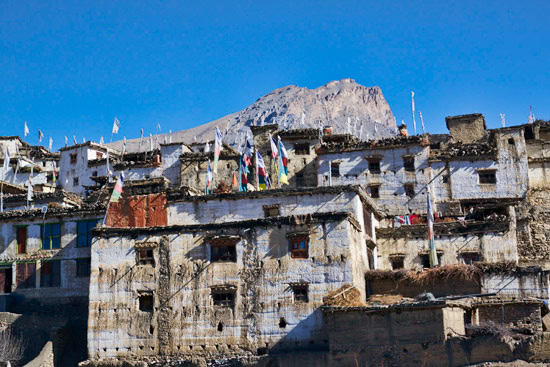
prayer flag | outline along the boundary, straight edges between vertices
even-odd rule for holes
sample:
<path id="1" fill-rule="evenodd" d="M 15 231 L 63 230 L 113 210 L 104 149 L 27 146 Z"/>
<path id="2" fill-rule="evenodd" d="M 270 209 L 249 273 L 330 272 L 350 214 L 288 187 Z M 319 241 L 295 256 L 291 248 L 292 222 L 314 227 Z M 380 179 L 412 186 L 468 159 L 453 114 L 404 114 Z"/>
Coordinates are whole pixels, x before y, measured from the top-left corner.
<path id="1" fill-rule="evenodd" d="M 122 173 L 121 173 L 114 187 L 110 200 L 110 202 L 119 202 L 120 199 L 122 195 L 123 189 L 123 183 L 124 181 Z"/>
<path id="2" fill-rule="evenodd" d="M 115 117 L 113 124 L 112 130 L 112 134 L 118 134 L 120 124 L 119 120 Z"/>
<path id="3" fill-rule="evenodd" d="M 281 183 L 288 184 L 288 156 L 285 148 L 279 136 L 278 138 L 279 152 L 279 182 Z"/>
<path id="4" fill-rule="evenodd" d="M 219 158 L 222 148 L 222 135 L 218 127 L 216 127 L 216 134 L 214 148 L 214 174 L 217 174 L 217 167 Z"/>

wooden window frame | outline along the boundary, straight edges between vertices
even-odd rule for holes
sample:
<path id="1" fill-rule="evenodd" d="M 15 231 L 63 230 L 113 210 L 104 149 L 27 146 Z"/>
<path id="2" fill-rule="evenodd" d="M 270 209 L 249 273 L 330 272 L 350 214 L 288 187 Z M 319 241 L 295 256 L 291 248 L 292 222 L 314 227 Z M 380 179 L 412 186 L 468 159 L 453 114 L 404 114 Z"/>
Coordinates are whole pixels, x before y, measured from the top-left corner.
<path id="1" fill-rule="evenodd" d="M 371 185 L 367 188 L 369 188 L 369 194 L 371 198 L 380 198 L 380 185 Z M 374 192 L 373 190 L 374 188 Z"/>
<path id="2" fill-rule="evenodd" d="M 78 157 L 77 153 L 70 153 L 70 164 L 73 165 L 77 163 L 77 157 Z"/>
<path id="3" fill-rule="evenodd" d="M 237 258 L 236 243 L 232 244 L 214 244 L 210 243 L 211 249 L 210 260 L 213 264 L 213 262 L 228 262 L 237 263 Z"/>
<path id="4" fill-rule="evenodd" d="M 54 223 L 49 223 L 41 224 L 41 232 L 40 230 L 42 244 L 41 248 L 44 250 L 60 249 L 62 246 L 61 247 L 62 231 L 62 222 L 56 222 Z M 47 239 L 49 243 L 49 246 L 45 246 L 45 230 L 46 226 L 50 226 L 50 230 L 49 232 L 50 234 Z M 59 225 L 59 235 L 51 235 L 52 231 L 52 226 L 54 225 Z M 59 246 L 57 247 L 53 247 L 53 240 L 59 238 Z"/>
<path id="5" fill-rule="evenodd" d="M 307 143 L 295 143 L 294 146 L 294 154 L 297 155 L 309 155 L 310 153 L 310 145 Z"/>
<path id="6" fill-rule="evenodd" d="M 76 221 L 77 228 L 77 232 L 76 247 L 79 248 L 91 247 L 92 237 L 91 231 L 99 224 L 100 219 L 91 219 L 87 220 Z M 80 227 L 83 223 L 86 225 L 85 231 L 82 231 L 82 228 Z M 92 226 L 90 225 L 95 224 Z"/>
<path id="7" fill-rule="evenodd" d="M 46 288 L 61 287 L 61 260 L 50 260 L 41 262 L 40 273 L 40 288 Z M 49 272 L 49 277 L 46 276 Z"/>
<path id="8" fill-rule="evenodd" d="M 16 234 L 17 250 L 17 254 L 26 254 L 27 252 L 28 232 L 28 225 L 17 225 L 15 226 L 16 230 Z M 21 230 L 24 229 L 25 233 L 25 240 L 24 245 L 20 243 L 19 235 L 19 231 Z"/>
<path id="9" fill-rule="evenodd" d="M 75 259 L 76 269 L 76 277 L 79 278 L 90 277 L 91 271 L 91 258 L 89 257 L 87 258 L 79 258 Z M 82 269 L 87 269 L 83 272 Z"/>
<path id="10" fill-rule="evenodd" d="M 307 284 L 291 284 L 291 288 L 293 293 L 293 302 L 296 303 L 308 303 L 309 301 L 309 285 Z"/>
<path id="11" fill-rule="evenodd" d="M 497 184 L 497 180 L 496 173 L 497 173 L 496 169 L 492 170 L 479 170 L 477 171 L 479 179 L 479 184 L 482 185 L 495 185 Z"/>
<path id="12" fill-rule="evenodd" d="M 403 166 L 405 171 L 408 172 L 415 172 L 416 170 L 415 163 L 415 156 L 403 156 Z"/>
<path id="13" fill-rule="evenodd" d="M 375 158 L 368 158 L 368 167 L 369 173 L 374 174 L 380 174 L 381 172 L 381 159 Z"/>
<path id="14" fill-rule="evenodd" d="M 280 205 L 278 204 L 274 204 L 276 205 L 264 205 L 263 208 L 264 213 L 264 217 L 276 217 L 280 216 Z"/>
<path id="15" fill-rule="evenodd" d="M 138 298 L 138 307 L 139 311 L 143 312 L 152 313 L 154 310 L 154 296 L 153 292 L 145 291 L 147 292 L 140 292 Z"/>
<path id="16" fill-rule="evenodd" d="M 235 307 L 236 293 L 234 289 L 221 289 L 213 288 L 211 291 L 212 302 L 215 307 L 231 308 Z"/>
<path id="17" fill-rule="evenodd" d="M 148 265 L 155 266 L 154 252 L 154 248 L 150 247 L 145 247 L 141 248 L 141 247 L 136 249 L 136 261 L 138 265 Z"/>
<path id="18" fill-rule="evenodd" d="M 291 255 L 291 258 L 296 259 L 309 259 L 309 252 L 310 236 L 305 234 L 301 234 L 299 235 L 292 235 L 288 236 L 289 246 L 289 251 Z M 304 246 L 301 246 L 303 242 Z"/>
<path id="19" fill-rule="evenodd" d="M 20 262 L 16 263 L 16 289 L 32 289 L 36 288 L 36 262 Z M 23 274 L 20 270 L 24 269 Z"/>
<path id="20" fill-rule="evenodd" d="M 334 161 L 330 162 L 330 166 L 331 172 L 330 170 L 331 177 L 340 177 L 340 168 L 341 162 L 337 161 Z"/>

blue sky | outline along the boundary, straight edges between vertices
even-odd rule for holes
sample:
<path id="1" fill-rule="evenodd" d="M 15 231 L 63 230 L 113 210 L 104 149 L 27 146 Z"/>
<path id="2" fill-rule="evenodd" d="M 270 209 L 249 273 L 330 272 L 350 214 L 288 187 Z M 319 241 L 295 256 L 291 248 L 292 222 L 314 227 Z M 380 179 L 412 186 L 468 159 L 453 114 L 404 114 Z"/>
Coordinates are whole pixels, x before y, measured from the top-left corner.
<path id="1" fill-rule="evenodd" d="M 410 91 L 415 90 L 417 110 L 422 110 L 429 133 L 446 132 L 444 116 L 476 112 L 484 113 L 489 127 L 500 127 L 499 113 L 505 113 L 508 125 L 526 123 L 530 104 L 537 118 L 550 119 L 550 1 L 396 1 L 392 2 L 346 1 L 165 1 L 2 1 L 0 5 L 0 135 L 22 135 L 24 120 L 31 128 L 30 143 L 37 143 L 37 128 L 41 128 L 47 138 L 53 136 L 55 148 L 62 146 L 64 134 L 98 141 L 101 134 L 108 140 L 113 119 L 116 115 L 122 123 L 119 137 L 138 137 L 141 126 L 146 132 L 153 132 L 158 121 L 163 131 L 187 129 L 244 108 L 273 89 L 291 84 L 314 88 L 336 79 L 351 78 L 366 86 L 380 85 L 398 121 L 410 122 Z"/>

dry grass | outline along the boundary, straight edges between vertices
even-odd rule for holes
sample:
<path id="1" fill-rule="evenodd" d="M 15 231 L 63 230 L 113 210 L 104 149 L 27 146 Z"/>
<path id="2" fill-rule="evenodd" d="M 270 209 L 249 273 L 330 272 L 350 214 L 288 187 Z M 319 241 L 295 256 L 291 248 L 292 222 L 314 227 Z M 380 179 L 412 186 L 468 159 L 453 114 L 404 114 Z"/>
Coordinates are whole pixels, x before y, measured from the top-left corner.
<path id="1" fill-rule="evenodd" d="M 482 269 L 475 265 L 456 264 L 438 267 L 421 271 L 408 271 L 404 270 L 394 271 L 381 271 L 377 270 L 369 271 L 366 274 L 367 278 L 371 280 L 380 279 L 391 279 L 397 281 L 405 281 L 419 285 L 425 285 L 432 284 L 438 281 L 444 280 L 463 281 L 478 281 Z"/>
<path id="2" fill-rule="evenodd" d="M 371 295 L 368 300 L 368 303 L 385 305 L 389 305 L 399 303 L 403 301 L 404 297 L 400 295 L 382 294 L 377 294 L 375 295 Z"/>
<path id="3" fill-rule="evenodd" d="M 345 284 L 337 290 L 329 292 L 328 295 L 323 298 L 323 302 L 325 306 L 342 307 L 358 307 L 366 305 L 361 301 L 361 295 L 359 290 L 349 284 Z"/>

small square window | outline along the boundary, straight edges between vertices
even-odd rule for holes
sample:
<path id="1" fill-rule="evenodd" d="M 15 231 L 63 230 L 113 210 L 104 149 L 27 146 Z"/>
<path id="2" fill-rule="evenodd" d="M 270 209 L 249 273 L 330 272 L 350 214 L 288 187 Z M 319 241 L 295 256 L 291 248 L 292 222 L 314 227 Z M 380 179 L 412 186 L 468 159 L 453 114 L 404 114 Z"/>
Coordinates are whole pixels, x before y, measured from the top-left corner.
<path id="1" fill-rule="evenodd" d="M 236 243 L 231 244 L 211 244 L 211 262 L 236 262 Z"/>
<path id="2" fill-rule="evenodd" d="M 50 261 L 42 262 L 40 270 L 40 288 L 55 287 L 61 287 L 61 260 L 48 260 Z"/>
<path id="3" fill-rule="evenodd" d="M 443 184 L 448 184 L 449 182 L 449 175 L 444 175 L 443 174 L 442 179 Z"/>
<path id="4" fill-rule="evenodd" d="M 296 303 L 306 303 L 309 301 L 308 296 L 308 285 L 304 285 L 300 284 L 302 285 L 291 285 L 294 301 Z"/>
<path id="5" fill-rule="evenodd" d="M 136 250 L 137 256 L 137 264 L 140 265 L 155 265 L 154 256 L 154 250 L 151 248 L 141 248 Z"/>
<path id="6" fill-rule="evenodd" d="M 420 254 L 421 263 L 424 268 L 430 268 L 430 265 L 429 254 L 422 254 L 421 256 Z M 440 267 L 442 264 L 442 255 L 441 253 L 437 253 L 438 263 Z"/>
<path id="7" fill-rule="evenodd" d="M 415 196 L 415 188 L 413 184 L 405 184 L 404 187 L 405 193 L 407 197 L 412 198 Z"/>
<path id="8" fill-rule="evenodd" d="M 77 155 L 76 153 L 72 153 L 71 155 L 70 153 L 70 163 L 72 164 L 76 164 L 77 162 Z"/>
<path id="9" fill-rule="evenodd" d="M 371 198 L 378 198 L 380 197 L 379 190 L 380 186 L 376 185 L 372 185 L 374 186 L 369 186 L 369 191 Z"/>
<path id="10" fill-rule="evenodd" d="M 310 147 L 308 143 L 300 143 L 294 145 L 294 154 L 299 155 L 306 155 L 310 154 Z"/>
<path id="11" fill-rule="evenodd" d="M 379 174 L 381 171 L 380 164 L 380 160 L 376 160 L 373 159 L 369 160 L 368 165 L 369 172 L 373 174 Z"/>
<path id="12" fill-rule="evenodd" d="M 461 256 L 462 262 L 465 264 L 472 264 L 480 261 L 480 254 L 476 252 L 470 252 L 468 253 L 462 253 Z"/>
<path id="13" fill-rule="evenodd" d="M 73 186 L 78 186 L 79 184 L 79 179 L 78 177 L 74 177 L 73 180 Z"/>
<path id="14" fill-rule="evenodd" d="M 264 214 L 265 217 L 276 217 L 280 215 L 280 207 L 277 203 L 277 205 L 265 205 L 263 206 Z"/>
<path id="15" fill-rule="evenodd" d="M 233 307 L 235 302 L 235 292 L 231 290 L 212 290 L 212 297 L 214 306 L 225 307 Z"/>
<path id="16" fill-rule="evenodd" d="M 404 269 L 404 261 L 403 257 L 395 257 L 390 260 L 391 262 L 392 270 Z"/>
<path id="17" fill-rule="evenodd" d="M 339 177 L 340 175 L 340 162 L 331 162 L 330 164 L 331 172 L 331 176 L 334 177 Z"/>
<path id="18" fill-rule="evenodd" d="M 413 156 L 406 156 L 404 157 L 403 158 L 405 171 L 410 172 L 415 172 L 415 157 Z"/>
<path id="19" fill-rule="evenodd" d="M 497 180 L 496 179 L 496 171 L 480 171 L 478 172 L 479 176 L 479 183 L 482 184 L 496 184 Z"/>
<path id="20" fill-rule="evenodd" d="M 290 251 L 291 253 L 291 258 L 306 259 L 308 258 L 309 236 L 293 236 L 289 238 Z"/>
<path id="21" fill-rule="evenodd" d="M 152 294 L 150 293 L 142 293 L 139 297 L 139 310 L 145 312 L 152 312 L 154 308 L 154 298 Z"/>
<path id="22" fill-rule="evenodd" d="M 76 277 L 88 277 L 90 276 L 91 264 L 91 258 L 79 258 L 81 259 L 76 259 Z"/>

